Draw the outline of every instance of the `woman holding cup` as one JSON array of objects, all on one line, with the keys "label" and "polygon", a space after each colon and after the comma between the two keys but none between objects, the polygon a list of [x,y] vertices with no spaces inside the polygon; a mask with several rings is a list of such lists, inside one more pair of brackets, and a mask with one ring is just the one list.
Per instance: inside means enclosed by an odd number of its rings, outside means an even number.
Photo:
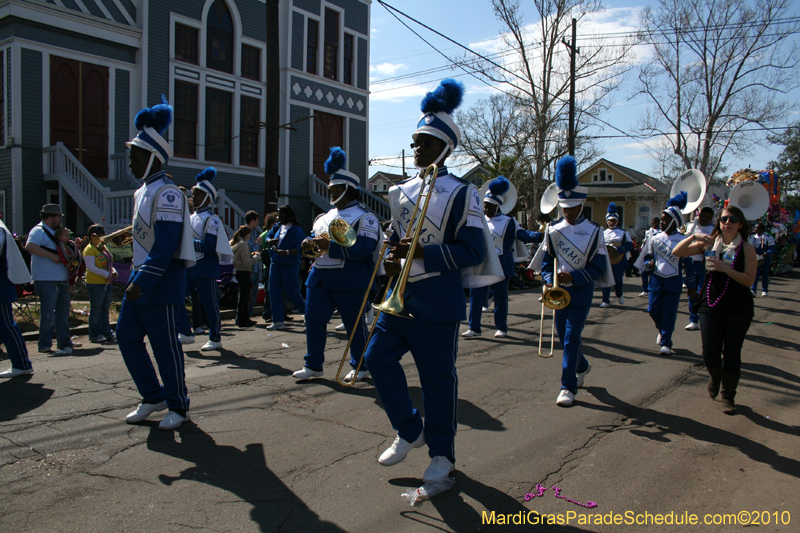
[{"label": "woman holding cup", "polygon": [[674,256],[683,257],[704,253],[706,261],[706,275],[695,305],[699,318],[703,348],[704,363],[710,376],[708,387],[710,397],[715,398],[721,392],[723,414],[735,414],[734,399],[740,376],[742,346],[754,314],[753,298],[750,289],[756,277],[757,261],[755,248],[747,241],[752,229],[739,207],[730,205],[723,209],[714,230],[710,236],[697,233],[678,244],[673,251]]}]

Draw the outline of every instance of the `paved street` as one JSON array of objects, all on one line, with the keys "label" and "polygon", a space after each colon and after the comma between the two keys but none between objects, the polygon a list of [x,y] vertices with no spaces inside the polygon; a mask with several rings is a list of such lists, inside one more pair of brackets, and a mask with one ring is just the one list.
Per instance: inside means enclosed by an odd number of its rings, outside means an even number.
[{"label": "paved street", "polygon": [[[759,526],[759,531],[796,531],[800,518],[800,360],[800,273],[773,279],[769,298],[756,298],[756,317],[745,344],[738,416],[723,416],[719,401],[709,400],[700,355],[700,334],[682,329],[688,321],[685,298],[680,308],[673,357],[659,356],[654,325],[647,314],[638,279],[628,280],[625,307],[592,308],[584,334],[584,349],[593,367],[572,408],[557,408],[561,361],[536,356],[540,306],[537,292],[511,293],[508,339],[494,340],[490,313],[484,314],[484,337],[460,342],[458,370],[460,382],[456,485],[451,491],[411,508],[399,495],[409,487],[417,487],[429,460],[425,449],[412,450],[405,462],[387,469],[375,461],[395,435],[369,382],[344,390],[333,379],[346,339],[330,327],[325,379],[297,384],[290,374],[302,366],[306,337],[299,326],[269,336],[263,325],[243,332],[223,322],[223,352],[200,352],[201,340],[185,353],[193,420],[175,432],[157,430],[158,416],[140,425],[126,425],[123,418],[140,401],[116,346],[88,345],[67,358],[37,355],[35,343],[29,343],[36,374],[0,383],[0,531],[259,531],[459,531],[489,531],[506,527],[482,523],[483,513],[546,513],[707,513],[770,512],[771,524]],[[574,519],[569,526],[543,526],[536,531],[668,531],[676,526],[579,525]],[[589,510],[555,497],[552,489],[526,503],[523,497],[539,484],[560,487],[562,497],[598,505]],[[421,390],[409,355],[404,360],[415,401],[421,405]],[[746,531],[738,526],[682,527],[686,530]],[[791,525],[774,525],[786,512],[791,514]]]}]

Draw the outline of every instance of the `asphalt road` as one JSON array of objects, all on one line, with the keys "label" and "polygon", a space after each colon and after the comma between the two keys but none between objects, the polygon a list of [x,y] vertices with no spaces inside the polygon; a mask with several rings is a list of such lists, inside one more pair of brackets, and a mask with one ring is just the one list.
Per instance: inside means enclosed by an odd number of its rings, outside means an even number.
[{"label": "asphalt road", "polygon": [[[263,327],[241,331],[224,321],[222,352],[199,352],[200,341],[185,353],[193,420],[175,432],[157,430],[158,417],[139,425],[126,425],[123,418],[140,400],[116,347],[87,344],[69,357],[42,356],[31,342],[35,375],[0,382],[0,531],[299,531],[483,531],[533,529],[537,531],[669,531],[678,526],[653,524],[658,513],[679,520],[727,520],[744,510],[736,519],[760,523],[758,531],[796,531],[800,522],[800,376],[799,272],[773,280],[770,297],[756,299],[756,317],[745,344],[738,416],[725,416],[704,390],[707,379],[700,357],[700,333],[682,330],[687,321],[685,300],[681,305],[673,357],[661,357],[637,279],[626,284],[627,305],[592,309],[584,332],[585,350],[593,368],[573,407],[566,409],[554,405],[560,386],[560,354],[549,360],[536,356],[540,305],[534,292],[511,292],[509,338],[494,340],[490,314],[484,314],[484,337],[460,341],[458,368],[460,378],[456,486],[448,492],[412,508],[400,495],[409,487],[416,487],[429,461],[425,449],[413,450],[404,463],[385,469],[375,461],[395,437],[370,382],[345,390],[333,379],[346,339],[331,324],[324,380],[297,383],[290,374],[301,367],[305,344],[304,330],[297,325],[271,336]],[[548,514],[550,520],[569,520],[569,525],[521,526],[514,521],[538,519],[531,511]],[[410,356],[403,359],[416,404],[422,404],[419,382]],[[745,531],[744,525],[697,525],[678,528],[689,531]],[[542,496],[524,501],[539,483],[548,488]],[[598,504],[589,510],[563,498]]]}]

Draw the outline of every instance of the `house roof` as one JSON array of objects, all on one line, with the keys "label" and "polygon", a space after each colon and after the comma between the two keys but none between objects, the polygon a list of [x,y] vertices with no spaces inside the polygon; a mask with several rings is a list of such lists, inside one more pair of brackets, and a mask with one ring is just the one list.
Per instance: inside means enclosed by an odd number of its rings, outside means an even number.
[{"label": "house roof", "polygon": [[[593,163],[585,170],[578,175],[582,176],[598,164],[603,163],[617,169],[639,184],[643,184],[649,186],[649,192],[643,192],[640,194],[650,194],[657,193],[669,196],[670,192],[670,186],[663,182],[646,174],[603,158]],[[615,184],[611,185],[606,183],[599,188],[613,187],[626,184]],[[627,194],[638,193],[638,191],[628,191]],[[586,186],[593,187],[593,184],[581,184]],[[594,194],[602,195],[605,194],[598,191]],[[626,194],[621,191],[616,192],[619,193]],[[606,194],[613,194],[611,191]],[[596,190],[592,188],[593,193]]]},{"label": "house roof", "polygon": [[646,183],[606,183],[602,184],[581,184],[588,189],[588,194],[590,197],[607,196],[628,196],[633,195],[640,196],[660,194],[658,190]]},{"label": "house roof", "polygon": [[377,178],[382,178],[392,183],[398,183],[404,180],[409,178],[409,176],[405,176],[401,174],[396,174],[379,171],[374,174],[369,178],[369,182],[371,182]]}]

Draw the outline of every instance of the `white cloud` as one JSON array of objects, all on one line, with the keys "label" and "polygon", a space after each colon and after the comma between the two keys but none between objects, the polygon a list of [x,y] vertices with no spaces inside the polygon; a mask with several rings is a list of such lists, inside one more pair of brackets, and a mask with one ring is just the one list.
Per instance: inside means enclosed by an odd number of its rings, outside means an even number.
[{"label": "white cloud", "polygon": [[394,76],[397,72],[408,69],[408,65],[400,63],[390,63],[386,62],[375,65],[370,65],[370,74],[378,74],[382,76]]}]

